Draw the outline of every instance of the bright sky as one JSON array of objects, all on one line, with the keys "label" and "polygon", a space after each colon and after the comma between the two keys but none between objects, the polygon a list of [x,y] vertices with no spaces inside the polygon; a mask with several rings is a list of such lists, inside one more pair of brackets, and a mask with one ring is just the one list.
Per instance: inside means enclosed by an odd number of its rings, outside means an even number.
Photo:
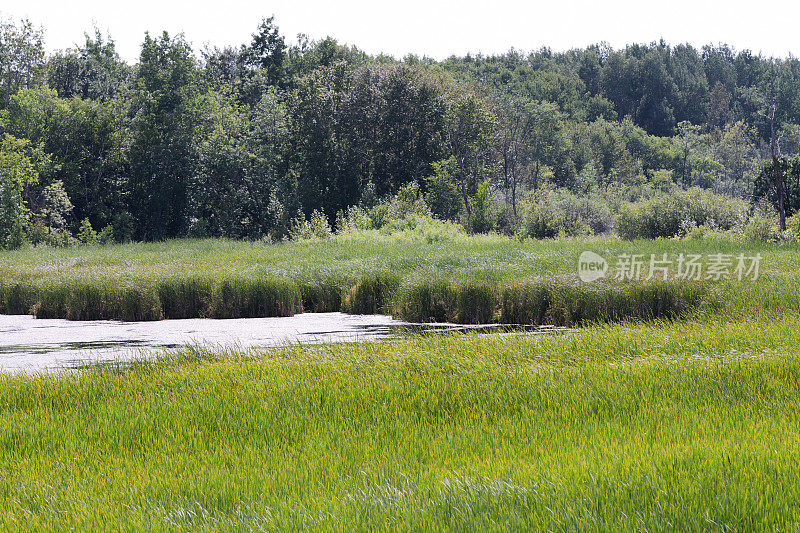
[{"label": "bright sky", "polygon": [[135,0],[32,0],[22,1],[2,0],[0,14],[4,17],[27,17],[45,28],[48,47],[52,50],[73,46],[95,25],[115,38],[120,55],[131,62],[137,59],[144,32],[183,32],[198,51],[205,43],[238,45],[248,41],[262,17],[274,14],[281,31],[292,43],[299,32],[318,39],[329,35],[371,53],[386,52],[399,58],[410,53],[438,58],[470,52],[501,53],[513,47],[524,52],[546,45],[557,51],[605,41],[617,48],[632,42],[648,42],[662,38],[671,43],[689,42],[695,45],[726,42],[738,48],[777,56],[800,55],[797,25],[800,18],[800,2],[793,0],[556,0],[545,1],[405,0],[386,2],[359,0],[276,0],[271,2],[238,0]]}]

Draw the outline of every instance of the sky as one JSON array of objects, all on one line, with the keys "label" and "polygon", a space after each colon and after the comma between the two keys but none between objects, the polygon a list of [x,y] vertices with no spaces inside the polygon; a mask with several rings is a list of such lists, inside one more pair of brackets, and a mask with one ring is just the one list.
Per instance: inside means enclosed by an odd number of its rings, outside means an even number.
[{"label": "sky", "polygon": [[800,12],[800,2],[769,0],[728,1],[694,0],[552,0],[546,1],[404,0],[389,2],[357,0],[284,0],[255,2],[240,0],[193,1],[145,0],[127,1],[99,0],[29,0],[24,2],[0,0],[0,17],[27,18],[44,28],[48,50],[65,49],[83,41],[83,34],[95,26],[115,39],[120,56],[131,62],[137,59],[145,31],[183,33],[198,51],[207,43],[219,46],[247,43],[262,17],[274,14],[278,25],[290,44],[300,32],[315,39],[330,36],[373,54],[383,52],[401,58],[410,53],[439,59],[469,53],[502,53],[512,48],[526,52],[546,46],[559,51],[605,41],[617,48],[633,42],[648,43],[662,38],[672,44],[688,42],[696,46],[724,42],[736,47],[775,56],[800,56],[800,33],[796,30]]}]

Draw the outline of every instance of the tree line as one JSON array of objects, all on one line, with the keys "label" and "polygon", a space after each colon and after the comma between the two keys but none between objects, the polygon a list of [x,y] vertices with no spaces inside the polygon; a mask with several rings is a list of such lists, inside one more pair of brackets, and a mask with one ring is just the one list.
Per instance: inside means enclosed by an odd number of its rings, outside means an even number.
[{"label": "tree line", "polygon": [[548,49],[491,56],[451,57],[441,62],[424,57],[372,56],[330,38],[315,41],[303,36],[289,45],[272,18],[261,20],[250,41],[238,47],[193,49],[182,35],[145,35],[138,61],[129,65],[118,56],[113,39],[96,31],[73,49],[46,54],[42,31],[25,20],[0,22],[0,246],[11,247],[26,241],[62,243],[77,235],[122,240],[155,240],[187,236],[218,236],[236,238],[283,238],[295,221],[321,214],[332,224],[351,206],[371,207],[413,184],[437,218],[461,221],[470,231],[513,231],[520,218],[520,205],[535,200],[537,191],[556,188],[580,196],[600,194],[608,201],[634,201],[669,189],[699,187],[739,198],[765,198],[785,218],[800,207],[794,180],[800,165],[792,158],[800,149],[800,60],[762,57],[724,45],[697,48],[660,42],[615,50],[604,44],[557,53]]}]

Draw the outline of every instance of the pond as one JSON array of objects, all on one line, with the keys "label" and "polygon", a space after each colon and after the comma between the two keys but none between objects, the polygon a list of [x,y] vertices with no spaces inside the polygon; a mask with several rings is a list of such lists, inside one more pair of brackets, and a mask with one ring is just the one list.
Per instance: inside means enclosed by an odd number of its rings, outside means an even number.
[{"label": "pond", "polygon": [[[37,319],[30,316],[0,315],[0,372],[13,373],[51,372],[76,368],[95,362],[119,362],[152,355],[162,350],[193,344],[215,347],[229,347],[250,348],[295,344],[374,341],[391,338],[406,332],[422,333],[472,330],[484,332],[495,332],[506,327],[495,325],[467,326],[452,324],[409,324],[384,315],[350,315],[342,313],[306,313],[284,318],[212,319],[167,320],[151,322],[90,321],[81,322],[56,319]],[[549,331],[541,328],[532,328],[538,331]]]}]

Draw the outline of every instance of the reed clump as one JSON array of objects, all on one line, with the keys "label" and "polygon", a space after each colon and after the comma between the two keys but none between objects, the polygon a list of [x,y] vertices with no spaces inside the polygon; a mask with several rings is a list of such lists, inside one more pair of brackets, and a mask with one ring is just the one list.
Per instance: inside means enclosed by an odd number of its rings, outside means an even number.
[{"label": "reed clump", "polygon": [[298,286],[290,280],[276,278],[274,279],[265,278],[261,279],[230,279],[222,280],[215,288],[212,296],[211,311],[211,317],[224,319],[237,318],[282,317],[291,316],[302,311],[302,300],[300,291]]},{"label": "reed clump", "polygon": [[588,285],[566,279],[525,281],[501,287],[479,281],[426,280],[422,279],[404,287],[398,297],[396,312],[402,319],[417,322],[435,322],[482,323],[497,322],[511,324],[571,326],[595,322],[611,322],[631,319],[646,320],[678,318],[700,307],[707,293],[707,288],[698,283],[662,282]]},{"label": "reed clump", "polygon": [[164,318],[157,292],[154,288],[147,286],[118,286],[110,283],[98,284],[83,283],[69,286],[50,286],[39,290],[31,311],[38,318],[62,318],[70,320],[103,320],[152,321]]},{"label": "reed clump", "polygon": [[388,272],[373,272],[365,275],[360,279],[347,291],[342,300],[341,308],[343,312],[355,314],[368,314],[385,313],[390,311],[392,300],[402,279],[396,274]]}]

